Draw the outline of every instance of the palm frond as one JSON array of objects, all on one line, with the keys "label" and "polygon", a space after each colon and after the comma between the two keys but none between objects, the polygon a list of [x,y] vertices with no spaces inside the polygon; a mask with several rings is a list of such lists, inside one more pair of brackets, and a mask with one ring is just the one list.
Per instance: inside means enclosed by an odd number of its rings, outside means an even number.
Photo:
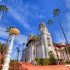
[{"label": "palm frond", "polygon": [[50,18],[48,21],[48,24],[53,24],[53,22]]},{"label": "palm frond", "polygon": [[9,11],[8,10],[7,6],[5,5],[0,5],[0,11],[5,12]]},{"label": "palm frond", "polygon": [[8,27],[6,31],[7,32],[11,31],[9,30],[15,27]]},{"label": "palm frond", "polygon": [[58,16],[60,12],[60,9],[54,9],[53,12],[54,16]]}]

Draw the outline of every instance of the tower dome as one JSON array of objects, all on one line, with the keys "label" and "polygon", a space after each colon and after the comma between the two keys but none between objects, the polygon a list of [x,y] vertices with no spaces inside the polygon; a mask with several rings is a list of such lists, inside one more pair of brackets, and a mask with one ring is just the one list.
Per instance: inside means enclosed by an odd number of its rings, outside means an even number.
[{"label": "tower dome", "polygon": [[39,28],[43,28],[46,27],[45,23],[43,22],[41,22],[39,26]]},{"label": "tower dome", "polygon": [[48,31],[48,30],[45,23],[43,22],[41,22],[39,26],[39,29],[41,33],[47,33]]}]

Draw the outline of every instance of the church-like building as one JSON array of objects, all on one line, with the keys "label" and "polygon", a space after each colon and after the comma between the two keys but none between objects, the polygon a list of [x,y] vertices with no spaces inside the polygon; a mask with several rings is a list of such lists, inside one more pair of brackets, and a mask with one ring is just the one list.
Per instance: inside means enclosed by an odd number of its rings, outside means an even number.
[{"label": "church-like building", "polygon": [[50,33],[49,33],[47,28],[45,24],[46,23],[40,23],[39,28],[39,35],[36,36],[31,34],[29,35],[27,45],[26,43],[26,47],[24,50],[23,48],[22,57],[21,61],[28,62],[30,62],[36,59],[37,58],[49,58],[50,54],[51,51],[53,55],[54,53],[54,55],[57,60],[57,54],[59,58],[59,59],[64,58],[63,54],[66,52],[63,52],[62,57],[60,51],[56,50],[58,51],[56,51],[54,46],[52,40]]},{"label": "church-like building", "polygon": [[22,56],[22,61],[31,62],[33,60],[35,60],[35,58],[49,58],[49,54],[51,50],[55,56],[56,58],[56,54],[52,41],[52,39],[49,32],[48,31],[47,27],[46,27],[45,23],[41,23],[39,26],[40,35],[36,36],[31,34],[30,35],[28,38],[28,43],[27,41],[26,47],[23,51]]}]

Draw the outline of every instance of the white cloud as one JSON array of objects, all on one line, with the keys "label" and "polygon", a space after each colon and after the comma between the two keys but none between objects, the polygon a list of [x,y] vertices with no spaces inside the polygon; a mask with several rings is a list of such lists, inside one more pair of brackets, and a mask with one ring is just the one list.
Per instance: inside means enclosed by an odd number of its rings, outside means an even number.
[{"label": "white cloud", "polygon": [[28,24],[23,16],[24,15],[19,14],[17,11],[10,7],[9,6],[9,11],[14,18],[20,22],[20,24],[23,24],[21,25],[27,29],[31,28],[30,27],[29,24]]},{"label": "white cloud", "polygon": [[[22,34],[21,34],[17,36],[16,36],[14,41],[13,50],[11,56],[12,56],[11,59],[16,59],[16,47],[19,47],[21,51],[22,51],[24,47],[23,44],[24,43],[28,42],[27,41],[27,36]],[[4,32],[6,31],[6,27],[0,26],[0,37],[6,39],[8,38],[8,33]],[[6,43],[6,41],[2,39],[0,39],[1,44],[2,43]],[[21,57],[21,56],[19,58],[20,61]],[[20,55],[23,53],[21,53],[20,51]]]},{"label": "white cloud", "polygon": [[1,3],[2,0],[0,0]]},{"label": "white cloud", "polygon": [[[20,22],[21,25],[28,30],[30,29],[30,25],[28,23],[23,14],[25,12],[26,13],[26,11],[23,10],[25,9],[27,9],[27,7],[24,7],[24,9],[22,9],[23,8],[21,4],[20,6],[20,4],[18,1],[15,1],[19,3],[19,7],[18,5],[17,7],[16,4],[13,4],[12,8],[11,5],[10,5],[6,3],[5,3],[9,10],[10,11],[8,11],[11,16],[19,22]],[[22,11],[23,11],[22,13],[19,9],[20,7]],[[18,24],[17,23],[17,25],[18,25]]]},{"label": "white cloud", "polygon": [[5,43],[7,41],[0,39],[1,44],[2,43]]},{"label": "white cloud", "polygon": [[6,31],[6,27],[0,26],[0,37],[7,39],[6,38],[8,37],[8,33]]},{"label": "white cloud", "polygon": [[0,21],[2,17],[2,12],[0,12]]},{"label": "white cloud", "polygon": [[22,44],[27,42],[27,36],[22,34],[21,34],[15,38],[15,40],[18,44],[19,42],[19,45],[23,45]]},{"label": "white cloud", "polygon": [[66,0],[66,5],[69,10],[70,8],[70,0]]},{"label": "white cloud", "polygon": [[66,34],[69,42],[70,44],[70,0],[66,0],[66,6],[69,11],[65,14],[65,15],[67,22],[66,21],[67,30]]},{"label": "white cloud", "polygon": [[65,17],[66,15],[67,25],[66,25],[69,29],[70,31],[70,12],[69,12],[67,13],[66,13]]},{"label": "white cloud", "polygon": [[[26,43],[27,39],[27,36],[22,34],[19,34],[19,35],[15,37],[15,40],[16,44],[21,45],[24,43]],[[4,39],[7,39],[8,38],[8,34],[9,33],[5,32],[6,31],[6,27],[1,27],[0,25],[0,37]],[[0,38],[0,42],[5,42],[5,40],[1,40]]]},{"label": "white cloud", "polygon": [[56,38],[55,38],[57,42],[58,43],[62,42],[65,43],[65,39],[63,35],[61,33],[57,32],[54,33]]}]

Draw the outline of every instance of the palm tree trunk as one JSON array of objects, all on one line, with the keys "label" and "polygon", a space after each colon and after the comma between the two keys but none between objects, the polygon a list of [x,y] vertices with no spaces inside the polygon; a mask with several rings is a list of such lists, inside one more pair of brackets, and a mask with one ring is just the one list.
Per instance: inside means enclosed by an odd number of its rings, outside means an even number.
[{"label": "palm tree trunk", "polygon": [[65,59],[64,51],[66,50],[62,50],[63,54],[64,59],[63,57],[64,61]]},{"label": "palm tree trunk", "polygon": [[17,50],[17,61],[20,61],[18,60],[19,58],[19,50]]},{"label": "palm tree trunk", "polygon": [[59,48],[60,54],[61,59],[64,64],[64,58],[62,56],[63,52],[61,48]]},{"label": "palm tree trunk", "polygon": [[8,47],[8,43],[10,39],[10,35],[11,37],[10,33],[9,35],[5,45],[6,50],[5,53],[6,53]]},{"label": "palm tree trunk", "polygon": [[55,49],[56,53],[58,61],[59,61],[59,57],[56,47]]},{"label": "palm tree trunk", "polygon": [[5,49],[3,53],[3,60],[5,56],[5,55],[7,51],[8,45],[8,41],[9,43],[10,37],[12,35],[9,34],[8,38],[5,45]]},{"label": "palm tree trunk", "polygon": [[[59,24],[63,33],[64,37],[66,41],[67,46],[68,45],[68,41],[66,35],[62,26],[59,18],[57,18],[59,22]],[[65,47],[65,49],[67,56],[69,62],[69,55],[68,57],[69,52],[67,48],[69,46]]]}]

